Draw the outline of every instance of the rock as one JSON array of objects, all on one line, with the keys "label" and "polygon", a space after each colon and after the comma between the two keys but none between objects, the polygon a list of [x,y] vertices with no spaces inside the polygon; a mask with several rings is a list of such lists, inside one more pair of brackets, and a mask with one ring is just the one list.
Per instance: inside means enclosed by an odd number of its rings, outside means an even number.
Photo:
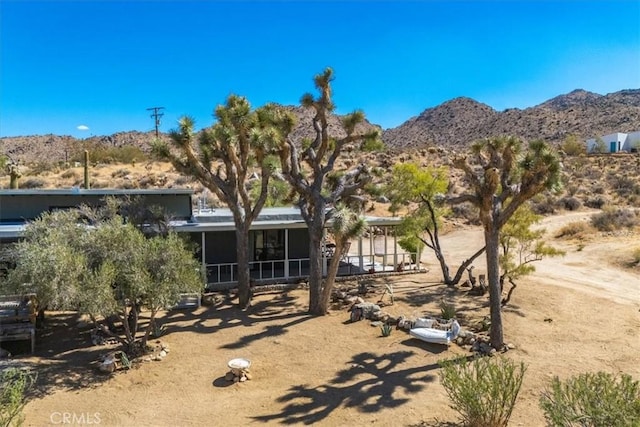
[{"label": "rock", "polygon": [[161,350],[159,354],[160,357],[163,358],[167,356],[167,352],[165,350]]},{"label": "rock", "polygon": [[505,346],[510,350],[512,350],[516,348],[516,347],[513,343],[509,343]]},{"label": "rock", "polygon": [[489,351],[488,355],[492,357],[495,356],[497,354],[497,350],[493,348],[492,347]]},{"label": "rock", "polygon": [[379,327],[383,325],[383,322],[381,321],[373,321],[372,323],[371,321],[371,326],[375,327]]},{"label": "rock", "polygon": [[248,372],[245,372],[245,376],[247,380],[251,380],[252,379],[252,375]]},{"label": "rock", "polygon": [[0,348],[0,359],[4,358],[8,358],[11,357],[11,353],[7,350]]},{"label": "rock", "polygon": [[239,376],[239,381],[242,382],[243,382],[247,381],[247,377],[244,375],[240,377]]}]

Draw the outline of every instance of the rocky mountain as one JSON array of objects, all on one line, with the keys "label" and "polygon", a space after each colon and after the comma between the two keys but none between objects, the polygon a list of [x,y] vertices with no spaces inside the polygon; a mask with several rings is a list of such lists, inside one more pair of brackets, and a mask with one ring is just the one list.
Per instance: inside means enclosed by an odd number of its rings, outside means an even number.
[{"label": "rocky mountain", "polygon": [[463,147],[476,140],[487,137],[502,135],[513,135],[526,140],[543,139],[552,143],[561,143],[568,135],[573,134],[584,139],[615,132],[625,132],[640,130],[640,89],[633,89],[602,95],[580,90],[556,97],[536,106],[524,109],[509,109],[499,112],[487,105],[468,98],[457,98],[426,110],[397,127],[383,131],[383,139],[388,146],[396,149],[417,148],[432,145],[447,147]]},{"label": "rocky mountain", "polygon": [[[392,149],[401,150],[434,146],[453,149],[460,149],[481,138],[502,135],[513,135],[526,140],[543,139],[553,143],[561,143],[570,133],[584,139],[615,132],[625,132],[640,130],[640,89],[631,89],[604,95],[578,90],[551,99],[536,106],[524,109],[513,108],[499,112],[487,105],[465,97],[453,99],[435,107],[424,110],[419,116],[411,118],[396,128],[384,130],[382,134],[383,142]],[[115,147],[133,145],[147,151],[155,135],[153,131],[145,133],[132,131],[105,136],[97,136],[81,140],[68,136],[45,135],[41,136],[8,137],[0,139],[0,151],[24,162],[51,161],[66,161],[68,156],[81,145],[96,144]],[[314,137],[311,121],[314,111],[301,107],[289,107],[298,117],[298,123],[292,135],[295,140]],[[343,136],[339,116],[330,116],[330,130],[336,138]],[[383,129],[366,121],[359,130]]]}]

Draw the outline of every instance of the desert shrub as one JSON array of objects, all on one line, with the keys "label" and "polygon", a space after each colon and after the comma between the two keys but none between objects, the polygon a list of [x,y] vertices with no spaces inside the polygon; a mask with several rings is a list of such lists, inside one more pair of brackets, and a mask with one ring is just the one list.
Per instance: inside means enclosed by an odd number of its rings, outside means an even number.
[{"label": "desert shrub", "polygon": [[526,368],[523,362],[518,363],[506,358],[490,358],[486,357],[470,361],[463,359],[446,361],[442,363],[441,378],[442,383],[452,403],[452,408],[461,415],[463,424],[470,427],[494,427],[507,426],[510,417],[514,407],[517,396],[521,387]]},{"label": "desert shrub", "polygon": [[557,376],[552,381],[551,386],[543,392],[540,403],[546,419],[551,426],[561,426],[622,427],[626,426],[633,427],[640,425],[640,384],[628,375],[624,374],[618,377],[602,372],[596,373],[586,373],[575,376],[562,383]]},{"label": "desert shrub", "polygon": [[477,209],[472,205],[468,203],[464,203],[451,206],[451,214],[453,217],[462,218],[466,220],[470,224],[475,225],[479,225],[480,223]]},{"label": "desert shrub", "polygon": [[586,234],[591,233],[592,229],[588,223],[584,222],[577,221],[569,223],[564,226],[556,233],[555,238],[563,238],[565,237],[570,238],[583,238]]},{"label": "desert shrub", "polygon": [[561,145],[560,148],[563,151],[569,156],[577,156],[582,154],[586,154],[586,145],[575,135],[569,135]]},{"label": "desert shrub", "polygon": [[595,185],[592,189],[593,193],[596,194],[604,194],[605,192],[605,188],[604,186],[599,184],[600,185]]},{"label": "desert shrub", "polygon": [[41,188],[45,186],[45,180],[38,178],[29,178],[19,183],[19,187],[25,189],[30,189]]},{"label": "desert shrub", "polygon": [[22,413],[25,403],[25,393],[34,382],[35,376],[23,370],[16,368],[10,368],[0,371],[0,426],[22,425],[23,417]]},{"label": "desert shrub", "polygon": [[124,168],[120,168],[112,172],[111,175],[112,178],[123,178],[131,173],[130,172],[128,169]]},{"label": "desert shrub", "polygon": [[617,194],[621,197],[625,197],[631,194],[640,194],[640,187],[633,178],[623,174],[616,173],[615,175],[611,176],[608,180],[611,186]]},{"label": "desert shrub", "polygon": [[91,163],[130,163],[135,164],[136,161],[144,161],[149,159],[149,156],[138,147],[129,145],[116,147],[97,143],[86,143],[71,155],[71,161],[84,162],[84,150],[88,150]]},{"label": "desert shrub", "polygon": [[640,266],[640,247],[636,247],[636,248],[632,250],[631,254],[630,265],[633,266]]},{"label": "desert shrub", "polygon": [[61,174],[60,177],[64,179],[71,179],[69,178],[77,179],[80,177],[77,171],[76,171],[72,169],[68,169]]},{"label": "desert shrub", "polygon": [[600,231],[613,231],[622,228],[632,228],[640,223],[640,220],[635,212],[631,210],[622,208],[609,208],[604,210],[600,213],[596,214],[591,217],[591,221],[593,226]]},{"label": "desert shrub", "polygon": [[593,197],[595,198],[590,198],[585,201],[585,206],[596,209],[601,209],[604,207],[606,203],[606,199],[602,197]]},{"label": "desert shrub", "polygon": [[158,180],[155,174],[150,174],[140,178],[139,183],[140,188],[147,188],[155,186],[158,182]]},{"label": "desert shrub", "polygon": [[580,190],[580,186],[578,185],[572,184],[574,185],[569,185],[566,187],[566,191],[567,193],[570,197],[574,197],[579,191]]},{"label": "desert shrub", "polygon": [[530,203],[532,211],[539,215],[551,214],[555,213],[556,209],[556,203],[555,198],[551,195],[539,194],[532,199]]},{"label": "desert shrub", "polygon": [[180,175],[175,180],[175,185],[178,186],[183,186],[191,182],[193,182],[194,178],[190,176]]},{"label": "desert shrub", "polygon": [[36,163],[30,164],[28,168],[28,174],[36,176],[44,173],[53,171],[58,167],[54,162],[41,161]]},{"label": "desert shrub", "polygon": [[581,207],[581,203],[577,198],[573,197],[562,197],[558,202],[561,207],[566,210],[573,211],[578,209]]}]

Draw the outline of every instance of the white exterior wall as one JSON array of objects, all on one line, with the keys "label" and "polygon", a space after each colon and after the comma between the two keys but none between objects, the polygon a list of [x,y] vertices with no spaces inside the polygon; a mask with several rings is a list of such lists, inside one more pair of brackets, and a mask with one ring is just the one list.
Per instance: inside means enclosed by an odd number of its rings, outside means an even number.
[{"label": "white exterior wall", "polygon": [[[606,147],[606,152],[618,152],[623,149],[622,147],[627,138],[627,133],[614,133],[607,135],[603,136],[602,139],[605,143]],[[612,151],[610,148],[611,142],[615,142],[616,144],[615,150]]]},{"label": "white exterior wall", "polygon": [[[612,141],[616,143],[615,152],[625,151],[629,152],[633,148],[640,150],[640,131],[635,131],[627,134],[619,132],[610,134],[600,137],[600,138],[604,143],[606,148],[605,153],[613,152],[610,150]],[[597,144],[597,138],[586,139],[586,145],[587,153],[592,153]]]},{"label": "white exterior wall", "polygon": [[635,132],[628,133],[627,136],[623,149],[627,151],[631,151],[632,148],[635,148],[640,151],[640,131],[633,131]]}]

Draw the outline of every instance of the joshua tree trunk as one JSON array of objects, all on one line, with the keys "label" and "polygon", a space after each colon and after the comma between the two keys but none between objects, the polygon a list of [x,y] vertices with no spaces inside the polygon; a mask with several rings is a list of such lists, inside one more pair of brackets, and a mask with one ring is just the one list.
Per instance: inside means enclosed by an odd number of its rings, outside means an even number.
[{"label": "joshua tree trunk", "polygon": [[326,307],[323,307],[322,302],[322,288],[323,281],[321,245],[322,245],[323,233],[323,227],[318,230],[314,226],[314,230],[310,230],[309,258],[309,288],[309,313],[315,315],[326,315]]},{"label": "joshua tree trunk", "polygon": [[249,247],[249,228],[247,225],[246,229],[236,228],[236,234],[237,250],[236,254],[237,258],[238,274],[237,280],[238,286],[238,294],[239,302],[238,302],[240,309],[246,309],[250,304],[251,300],[250,279],[250,275],[248,259]]},{"label": "joshua tree trunk", "polygon": [[503,345],[503,334],[501,314],[501,292],[499,266],[499,228],[491,226],[485,226],[486,257],[487,261],[487,272],[490,303],[490,311],[491,321],[490,340],[491,346],[496,349],[500,349]]}]

